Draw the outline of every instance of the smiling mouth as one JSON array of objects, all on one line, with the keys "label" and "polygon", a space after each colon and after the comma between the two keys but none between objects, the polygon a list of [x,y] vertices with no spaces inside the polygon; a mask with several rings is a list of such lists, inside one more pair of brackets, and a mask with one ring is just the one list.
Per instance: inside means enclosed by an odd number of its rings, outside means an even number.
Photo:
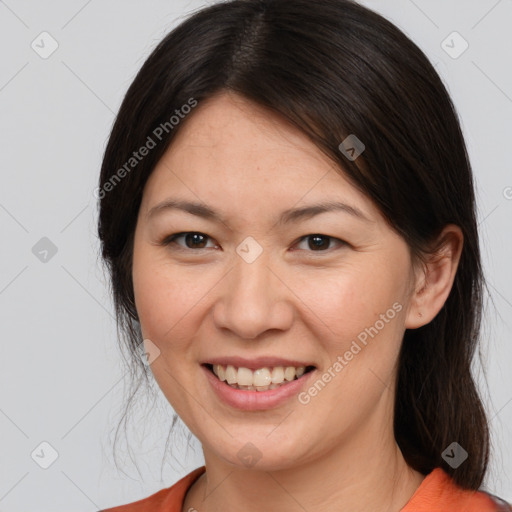
[{"label": "smiling mouth", "polygon": [[250,369],[242,367],[238,368],[231,365],[214,365],[206,363],[202,365],[204,366],[218,379],[234,389],[249,391],[265,391],[278,388],[302,377],[317,368],[315,366],[287,367],[265,367],[253,371]]}]

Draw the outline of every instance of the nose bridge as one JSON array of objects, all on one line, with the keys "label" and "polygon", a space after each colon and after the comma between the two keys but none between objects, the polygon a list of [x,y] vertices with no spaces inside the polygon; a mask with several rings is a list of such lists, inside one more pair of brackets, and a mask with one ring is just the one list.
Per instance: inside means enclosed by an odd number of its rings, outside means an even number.
[{"label": "nose bridge", "polygon": [[287,309],[285,294],[286,289],[277,277],[272,264],[270,250],[265,249],[253,239],[248,238],[237,247],[235,266],[227,276],[222,292],[222,296],[216,305],[214,317],[218,326],[230,329],[240,338],[252,339],[268,329],[286,329],[291,317],[291,313]]}]

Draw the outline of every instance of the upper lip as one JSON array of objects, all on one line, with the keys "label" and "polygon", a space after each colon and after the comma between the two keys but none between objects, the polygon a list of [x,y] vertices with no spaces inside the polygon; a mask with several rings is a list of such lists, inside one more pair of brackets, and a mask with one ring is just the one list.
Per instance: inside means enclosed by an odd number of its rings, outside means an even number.
[{"label": "upper lip", "polygon": [[213,364],[211,365],[219,364],[224,366],[231,365],[238,368],[243,367],[253,370],[266,367],[280,367],[278,366],[286,367],[291,366],[296,367],[305,366],[303,367],[316,366],[311,363],[295,360],[286,359],[277,357],[265,356],[249,359],[238,356],[234,356],[230,357],[215,357],[204,361],[200,364]]}]

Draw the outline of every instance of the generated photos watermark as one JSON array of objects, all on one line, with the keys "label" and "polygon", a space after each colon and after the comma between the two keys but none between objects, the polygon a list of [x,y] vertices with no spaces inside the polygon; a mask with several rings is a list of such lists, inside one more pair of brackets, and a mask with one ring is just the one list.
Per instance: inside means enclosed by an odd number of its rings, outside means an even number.
[{"label": "generated photos watermark", "polygon": [[349,349],[342,355],[338,355],[336,361],[305,391],[299,393],[298,399],[301,404],[306,405],[310,402],[312,398],[318,395],[332,379],[336,377],[362,349],[361,345],[366,346],[369,341],[369,336],[372,340],[403,308],[402,304],[395,302],[385,313],[381,314],[372,326],[366,328],[357,335],[357,341],[353,340]]},{"label": "generated photos watermark", "polygon": [[93,195],[98,199],[103,199],[108,192],[112,191],[119,182],[128,174],[149,154],[151,150],[155,148],[159,142],[163,140],[164,134],[169,134],[198,104],[197,100],[190,98],[186,104],[182,105],[180,109],[176,109],[174,114],[166,121],[157,126],[147,138],[145,143],[136,151],[133,152],[132,155],[102,186],[95,189]]}]

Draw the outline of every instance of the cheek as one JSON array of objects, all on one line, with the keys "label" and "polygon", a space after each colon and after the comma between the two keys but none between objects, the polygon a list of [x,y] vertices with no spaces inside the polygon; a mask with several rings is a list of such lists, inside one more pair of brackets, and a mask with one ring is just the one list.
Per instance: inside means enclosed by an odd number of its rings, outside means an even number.
[{"label": "cheek", "polygon": [[[347,425],[369,415],[387,388],[391,389],[394,370],[401,344],[405,308],[403,291],[405,284],[402,277],[393,268],[375,263],[358,269],[353,268],[344,272],[338,271],[325,279],[318,280],[315,287],[308,281],[302,282],[304,302],[309,305],[319,319],[320,330],[315,334],[324,347],[326,357],[323,362],[323,370],[319,378],[327,377],[326,392],[321,392],[316,406],[319,413],[335,417],[340,425]],[[325,436],[333,435],[326,426]]]},{"label": "cheek", "polygon": [[340,350],[346,344],[348,339],[354,338],[366,328],[374,325],[381,315],[392,309],[388,316],[396,317],[396,311],[392,308],[395,302],[401,303],[403,299],[403,282],[388,269],[380,269],[376,264],[370,264],[365,267],[337,269],[327,272],[322,275],[318,273],[310,279],[303,277],[293,288],[295,294],[311,311],[316,318],[319,326],[324,329],[334,344],[341,343]]},{"label": "cheek", "polygon": [[[162,341],[166,333],[171,334],[174,326],[185,313],[188,304],[187,295],[187,288],[182,286],[179,280],[179,274],[172,271],[171,267],[158,260],[147,250],[142,248],[134,251],[133,268],[132,274],[136,307],[144,336],[157,342]],[[179,301],[177,291],[179,289]]]},{"label": "cheek", "polygon": [[208,300],[208,291],[212,289],[219,280],[219,276],[206,272],[198,267],[172,264],[165,260],[165,256],[159,255],[149,250],[142,248],[138,251],[134,251],[133,272],[133,280],[135,301],[144,337],[150,339],[158,345],[161,351],[178,352],[188,347],[193,341],[194,331],[196,331],[200,321],[197,316],[202,314],[204,302]]}]

